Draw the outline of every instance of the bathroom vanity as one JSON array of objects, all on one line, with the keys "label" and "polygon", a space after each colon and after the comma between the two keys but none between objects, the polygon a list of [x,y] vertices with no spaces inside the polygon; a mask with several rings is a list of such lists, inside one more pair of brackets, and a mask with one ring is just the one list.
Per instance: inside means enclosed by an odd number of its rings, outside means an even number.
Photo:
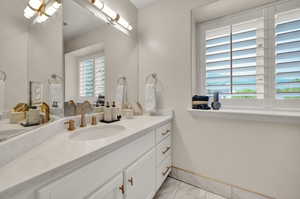
[{"label": "bathroom vanity", "polygon": [[[68,198],[77,199],[149,199],[153,198],[155,194],[166,178],[171,170],[172,161],[171,158],[171,125],[172,115],[165,116],[140,116],[130,120],[125,120],[112,124],[100,124],[83,128],[79,128],[74,131],[67,131],[62,124],[70,118],[60,120],[49,126],[55,131],[52,136],[22,155],[16,156],[14,160],[4,165],[0,169],[0,199],[64,199]],[[40,135],[47,129],[41,129]],[[31,136],[30,132],[23,136]],[[19,136],[14,139],[20,139],[23,137]]]},{"label": "bathroom vanity", "polygon": [[[129,0],[123,1],[108,1],[99,8],[101,1],[72,0],[68,1],[49,0],[45,1],[24,1],[13,0],[0,4],[3,12],[7,16],[0,19],[5,26],[5,34],[0,34],[0,40],[3,48],[0,48],[0,57],[2,61],[0,68],[8,77],[5,83],[5,92],[0,99],[5,104],[0,109],[0,113],[9,113],[16,104],[22,103],[37,106],[44,103],[48,104],[50,109],[47,113],[56,116],[54,121],[30,128],[21,128],[18,121],[14,126],[6,120],[0,121],[0,167],[0,199],[151,199],[171,171],[171,126],[172,114],[157,116],[139,116],[129,120],[123,120],[110,125],[101,123],[91,126],[80,125],[80,116],[74,116],[80,114],[85,116],[86,111],[78,110],[77,104],[88,102],[96,109],[97,99],[100,95],[105,97],[105,101],[116,101],[116,90],[120,77],[126,81],[121,102],[117,105],[127,111],[128,118],[133,117],[133,107],[139,98],[139,84],[137,24],[137,9]],[[54,15],[43,22],[41,18],[43,9],[56,4],[56,10]],[[62,118],[65,108],[64,104],[71,101],[75,104],[74,113]],[[117,15],[107,23],[107,12],[105,19],[101,18],[104,6]],[[69,131],[65,123],[71,120],[75,120],[76,131]],[[37,3],[41,9],[32,10],[33,2]],[[18,59],[13,56],[17,51]],[[35,16],[29,16],[33,11]],[[96,110],[93,114],[99,114]],[[91,124],[91,120],[86,123]]]}]

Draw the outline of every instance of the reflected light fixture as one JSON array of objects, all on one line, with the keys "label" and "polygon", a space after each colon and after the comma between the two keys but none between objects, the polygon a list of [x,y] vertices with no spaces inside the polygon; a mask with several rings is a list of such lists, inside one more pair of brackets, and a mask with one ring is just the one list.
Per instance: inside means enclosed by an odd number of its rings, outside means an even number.
[{"label": "reflected light fixture", "polygon": [[98,16],[98,17],[111,24],[116,28],[121,31],[127,34],[129,34],[129,30],[130,32],[133,28],[129,23],[127,20],[122,17],[108,6],[105,4],[100,0],[90,0],[91,3],[101,12],[103,16]]},{"label": "reflected light fixture", "polygon": [[33,23],[42,23],[44,22],[55,14],[57,10],[61,7],[61,0],[48,0],[46,3],[46,0],[29,0],[27,7],[24,10],[24,17],[28,19],[30,19],[34,18],[33,21]]}]

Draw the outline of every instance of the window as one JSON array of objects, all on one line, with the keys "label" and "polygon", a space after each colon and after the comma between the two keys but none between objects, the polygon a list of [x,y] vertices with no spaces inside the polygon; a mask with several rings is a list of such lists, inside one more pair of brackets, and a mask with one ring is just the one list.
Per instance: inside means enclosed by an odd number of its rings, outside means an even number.
[{"label": "window", "polygon": [[276,61],[276,98],[281,99],[300,99],[300,8],[292,11],[280,13],[276,15],[275,24],[275,29]]},{"label": "window", "polygon": [[199,89],[201,94],[212,96],[213,92],[219,92],[221,96],[223,105],[231,108],[238,107],[238,108],[249,107],[272,109],[300,109],[300,5],[299,1],[292,1],[275,3],[251,10],[201,23],[197,24],[198,58],[197,81],[196,89]]},{"label": "window", "polygon": [[206,31],[205,36],[206,44],[205,48],[206,54],[205,61],[206,59],[206,90],[209,95],[219,91],[224,98],[264,98],[264,81],[263,58],[264,51],[263,50],[263,42],[264,44],[263,35],[263,19],[256,19],[250,21],[223,27],[216,29]]},{"label": "window", "polygon": [[100,95],[98,94],[105,95],[105,61],[104,56],[97,56],[95,57],[94,57],[83,59],[79,61],[79,79],[80,77],[79,85],[80,91],[79,89],[80,97],[94,97]]}]

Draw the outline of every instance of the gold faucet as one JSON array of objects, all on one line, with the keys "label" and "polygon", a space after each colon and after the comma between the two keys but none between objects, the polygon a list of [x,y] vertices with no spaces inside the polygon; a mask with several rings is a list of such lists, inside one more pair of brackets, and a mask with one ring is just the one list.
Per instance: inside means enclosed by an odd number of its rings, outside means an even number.
[{"label": "gold faucet", "polygon": [[92,107],[91,103],[89,101],[85,101],[81,104],[80,104],[79,108],[81,116],[80,125],[80,127],[86,127],[87,125],[85,114],[89,111]]},{"label": "gold faucet", "polygon": [[40,107],[41,112],[44,112],[45,113],[45,117],[43,119],[43,123],[46,123],[50,121],[50,109],[49,105],[44,102],[43,102]]},{"label": "gold faucet", "polygon": [[77,104],[73,101],[75,100],[70,100],[68,103],[73,106],[74,110],[74,115],[77,115]]},{"label": "gold faucet", "polygon": [[24,103],[20,103],[16,105],[13,109],[14,112],[25,112],[29,110],[29,106],[26,104]]},{"label": "gold faucet", "polygon": [[67,124],[68,124],[68,130],[70,131],[74,131],[76,129],[75,125],[75,121],[74,120],[70,120],[64,123]]},{"label": "gold faucet", "polygon": [[80,128],[81,127],[82,128],[87,126],[86,121],[85,113],[83,112],[81,112]]}]

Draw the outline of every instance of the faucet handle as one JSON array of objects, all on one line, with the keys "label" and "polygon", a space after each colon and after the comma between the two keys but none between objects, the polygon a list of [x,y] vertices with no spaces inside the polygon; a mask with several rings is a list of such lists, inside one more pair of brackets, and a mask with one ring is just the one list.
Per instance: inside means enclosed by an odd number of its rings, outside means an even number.
[{"label": "faucet handle", "polygon": [[82,128],[87,126],[86,121],[86,117],[84,112],[81,112],[80,126]]},{"label": "faucet handle", "polygon": [[92,120],[91,125],[97,125],[97,117],[96,116],[92,116]]},{"label": "faucet handle", "polygon": [[68,124],[68,130],[71,131],[75,130],[76,129],[75,126],[75,121],[74,120],[70,120],[66,122],[63,124]]}]

